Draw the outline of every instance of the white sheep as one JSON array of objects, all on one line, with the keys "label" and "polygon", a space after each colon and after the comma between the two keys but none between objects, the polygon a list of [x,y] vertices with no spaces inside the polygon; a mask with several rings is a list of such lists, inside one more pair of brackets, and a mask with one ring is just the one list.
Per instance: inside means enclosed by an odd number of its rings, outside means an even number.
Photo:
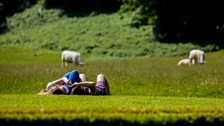
[{"label": "white sheep", "polygon": [[73,63],[75,65],[83,65],[85,64],[81,61],[80,54],[81,53],[73,51],[65,50],[64,50],[61,55],[62,65],[63,68],[64,66],[68,67],[68,63]]},{"label": "white sheep", "polygon": [[190,65],[190,59],[183,59],[179,61],[177,65],[179,66],[184,65]]},{"label": "white sheep", "polygon": [[189,54],[190,65],[191,64],[205,64],[206,63],[205,60],[205,52],[201,50],[195,49],[193,50],[191,50]]}]

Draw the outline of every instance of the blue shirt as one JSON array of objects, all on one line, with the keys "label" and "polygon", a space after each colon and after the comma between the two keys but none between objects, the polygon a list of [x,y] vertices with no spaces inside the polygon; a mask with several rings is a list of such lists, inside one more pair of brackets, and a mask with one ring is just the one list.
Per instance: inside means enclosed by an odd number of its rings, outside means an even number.
[{"label": "blue shirt", "polygon": [[[73,71],[67,73],[62,77],[66,77],[70,82],[71,80],[72,84],[76,82],[80,82],[81,78],[80,80],[79,74],[77,70],[73,70]],[[66,94],[70,94],[71,91],[71,87],[66,83],[64,83],[64,84],[66,88]]]}]

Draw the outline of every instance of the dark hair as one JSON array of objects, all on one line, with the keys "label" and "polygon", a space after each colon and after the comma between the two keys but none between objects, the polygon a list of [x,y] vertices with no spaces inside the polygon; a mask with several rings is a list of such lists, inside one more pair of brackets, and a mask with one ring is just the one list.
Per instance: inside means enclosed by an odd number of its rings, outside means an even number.
[{"label": "dark hair", "polygon": [[[91,93],[91,88],[87,87],[83,87],[79,86],[77,87],[72,89],[71,93],[73,94],[82,95],[90,95]],[[90,93],[89,91],[90,89]]]},{"label": "dark hair", "polygon": [[53,94],[64,94],[64,93],[60,88],[56,88],[52,93]]}]

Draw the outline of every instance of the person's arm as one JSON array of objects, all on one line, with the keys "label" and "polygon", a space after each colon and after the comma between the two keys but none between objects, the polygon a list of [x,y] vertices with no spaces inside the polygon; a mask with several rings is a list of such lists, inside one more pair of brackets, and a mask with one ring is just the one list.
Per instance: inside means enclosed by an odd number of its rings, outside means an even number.
[{"label": "person's arm", "polygon": [[95,82],[89,81],[86,81],[82,82],[75,82],[75,83],[71,85],[71,88],[75,87],[80,86],[90,87],[91,88],[95,86]]},{"label": "person's arm", "polygon": [[56,80],[48,83],[46,87],[46,89],[50,89],[52,87],[60,85],[59,86],[64,82],[64,79],[62,78],[57,80]]},{"label": "person's arm", "polygon": [[67,79],[69,78],[64,77],[62,78],[65,83],[66,83],[71,87],[73,85],[71,81],[69,80]]}]

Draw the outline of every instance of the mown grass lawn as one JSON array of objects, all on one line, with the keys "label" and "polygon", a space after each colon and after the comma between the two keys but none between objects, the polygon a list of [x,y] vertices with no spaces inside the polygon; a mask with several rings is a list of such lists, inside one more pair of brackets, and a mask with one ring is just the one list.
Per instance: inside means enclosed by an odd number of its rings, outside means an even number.
[{"label": "mown grass lawn", "polygon": [[216,98],[199,98],[175,97],[171,97],[135,96],[68,96],[63,95],[59,96],[53,95],[49,96],[27,95],[23,94],[19,95],[13,94],[0,95],[2,103],[0,107],[0,120],[6,119],[12,121],[25,122],[29,124],[38,120],[41,121],[47,120],[51,122],[53,119],[57,122],[61,120],[66,124],[70,122],[83,120],[79,124],[88,124],[95,123],[98,121],[105,123],[100,125],[111,125],[110,122],[115,122],[115,125],[119,121],[121,126],[123,121],[129,125],[140,125],[154,123],[158,125],[167,125],[171,124],[175,125],[181,122],[187,124],[193,124],[198,122],[216,125],[217,121],[219,123],[223,121],[224,117],[223,115],[224,113],[223,109],[224,99]]}]

